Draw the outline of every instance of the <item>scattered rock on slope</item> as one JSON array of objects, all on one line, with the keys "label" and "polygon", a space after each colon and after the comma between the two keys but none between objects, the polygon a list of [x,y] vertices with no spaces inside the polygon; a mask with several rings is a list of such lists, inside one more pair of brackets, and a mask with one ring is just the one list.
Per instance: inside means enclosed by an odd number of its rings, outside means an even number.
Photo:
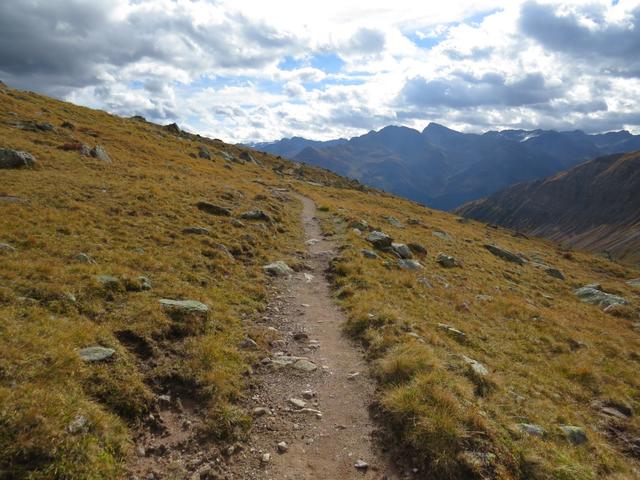
[{"label": "scattered rock on slope", "polygon": [[88,363],[98,362],[108,360],[115,354],[115,350],[113,349],[100,346],[93,346],[89,347],[83,348],[78,351],[79,356],[82,360]]},{"label": "scattered rock on slope", "polygon": [[381,249],[385,249],[391,247],[393,240],[390,236],[380,231],[372,231],[366,238],[367,241],[371,243],[375,247]]},{"label": "scattered rock on slope", "polygon": [[419,262],[415,260],[409,259],[399,259],[397,263],[398,267],[404,270],[419,270],[423,268],[422,264]]},{"label": "scattered rock on slope", "polygon": [[201,201],[196,204],[196,207],[200,210],[213,215],[224,216],[231,216],[231,210],[225,207],[222,207],[205,201]]},{"label": "scattered rock on slope", "polygon": [[242,219],[250,220],[263,221],[268,223],[272,223],[272,218],[268,214],[261,210],[257,209],[242,213],[241,216]]},{"label": "scattered rock on slope", "polygon": [[574,290],[574,294],[583,302],[601,306],[602,307],[608,307],[614,305],[626,305],[630,303],[623,297],[607,293],[601,290],[600,285],[588,285]]},{"label": "scattered rock on slope", "polygon": [[277,261],[264,266],[263,265],[263,270],[268,274],[274,276],[287,276],[292,274],[293,270],[283,261]]},{"label": "scattered rock on slope", "polygon": [[391,247],[392,250],[396,255],[402,259],[411,259],[413,256],[411,251],[407,245],[400,243],[398,243],[392,242]]},{"label": "scattered rock on slope", "polygon": [[16,250],[16,248],[6,243],[0,243],[0,252],[15,252]]},{"label": "scattered rock on slope", "polygon": [[524,260],[517,255],[507,250],[492,244],[485,244],[484,247],[493,254],[504,260],[522,265],[525,263]]},{"label": "scattered rock on slope", "polygon": [[96,145],[92,150],[91,148],[90,154],[91,156],[100,160],[106,163],[112,163],[112,161],[110,157],[102,146],[98,145]]},{"label": "scattered rock on slope", "polygon": [[206,146],[202,145],[198,147],[198,157],[204,159],[211,160],[212,156],[210,152]]},{"label": "scattered rock on slope", "polygon": [[451,268],[459,265],[458,261],[454,257],[447,254],[441,253],[439,253],[436,258],[436,262],[443,267],[447,268]]},{"label": "scattered rock on slope", "polygon": [[208,235],[210,234],[210,230],[204,227],[193,226],[191,227],[186,227],[181,231],[185,234]]},{"label": "scattered rock on slope", "polygon": [[36,167],[37,161],[34,156],[27,152],[8,149],[0,148],[0,169],[12,169]]},{"label": "scattered rock on slope", "polygon": [[587,440],[587,436],[585,431],[582,427],[566,425],[560,425],[558,428],[560,429],[566,440],[574,445],[579,445],[585,443]]}]

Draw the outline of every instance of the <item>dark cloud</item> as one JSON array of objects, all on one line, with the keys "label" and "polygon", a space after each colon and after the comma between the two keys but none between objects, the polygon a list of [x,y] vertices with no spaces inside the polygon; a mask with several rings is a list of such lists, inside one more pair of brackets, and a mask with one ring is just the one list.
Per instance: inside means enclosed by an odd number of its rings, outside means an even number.
[{"label": "dark cloud", "polygon": [[401,91],[398,100],[401,105],[420,108],[425,107],[440,107],[463,108],[482,106],[498,106],[509,107],[531,105],[547,102],[562,95],[565,91],[560,87],[547,85],[543,76],[539,73],[531,73],[513,82],[507,82],[502,75],[494,73],[486,74],[480,78],[476,78],[471,75],[458,73],[455,77],[446,79],[438,79],[428,80],[422,77],[416,77],[407,81]]},{"label": "dark cloud", "polygon": [[[619,70],[622,75],[630,70],[636,73],[640,62],[640,6],[634,9],[625,21],[607,24],[604,17],[604,9],[590,4],[581,7],[580,11],[559,15],[556,6],[540,4],[534,1],[529,1],[522,6],[519,22],[520,29],[523,34],[533,39],[549,50],[569,54],[587,61],[596,61],[602,64],[614,66],[613,71]],[[580,17],[588,18],[594,25],[587,27]]]},{"label": "dark cloud", "polygon": [[259,69],[289,53],[294,53],[299,49],[297,39],[279,32],[264,23],[254,22],[240,15],[228,16],[216,24],[196,24],[188,12],[167,12],[159,10],[135,10],[123,20],[112,20],[113,3],[106,0],[36,0],[21,2],[0,2],[0,73],[8,82],[54,94],[85,86],[103,84],[107,78],[117,77],[122,68],[144,61],[165,65],[193,74],[221,69],[244,68]]}]

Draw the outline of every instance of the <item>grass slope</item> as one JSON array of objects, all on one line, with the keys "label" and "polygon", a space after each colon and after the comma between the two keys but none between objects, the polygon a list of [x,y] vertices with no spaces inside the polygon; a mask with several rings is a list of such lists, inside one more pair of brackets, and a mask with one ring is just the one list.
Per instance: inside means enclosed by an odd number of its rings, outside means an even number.
[{"label": "grass slope", "polygon": [[[513,237],[510,232],[456,222],[456,218],[394,197],[360,189],[358,185],[321,170],[292,165],[272,156],[252,153],[262,165],[225,161],[225,155],[238,159],[243,151],[220,142],[174,132],[139,120],[125,119],[0,86],[0,147],[26,150],[39,158],[37,169],[0,170],[0,241],[16,248],[0,250],[0,477],[37,479],[118,478],[130,454],[136,425],[153,408],[159,394],[178,391],[195,399],[207,412],[202,438],[214,442],[242,436],[250,422],[238,405],[256,358],[238,347],[249,332],[262,344],[250,321],[264,309],[267,289],[262,265],[277,258],[293,262],[303,246],[298,204],[276,187],[292,187],[316,199],[325,231],[344,243],[331,271],[336,297],[349,316],[346,331],[363,342],[379,382],[379,405],[394,441],[412,453],[422,470],[443,478],[557,478],[562,479],[631,478],[638,475],[638,418],[618,419],[603,415],[593,401],[639,410],[639,378],[638,292],[624,282],[640,275],[628,267],[581,253],[560,251],[550,243]],[[347,226],[350,220],[363,218],[403,242],[419,242],[429,249],[421,271],[399,271],[391,254],[365,260],[360,251],[368,243]],[[595,281],[634,302],[612,315],[577,301],[571,288]],[[194,299],[210,306],[206,324],[184,324],[161,311],[159,298]],[[521,267],[493,256],[481,246],[489,241],[562,269],[567,280],[557,280],[529,263]],[[71,141],[103,146],[113,160],[112,164],[58,148]],[[82,363],[77,350],[95,344],[115,349],[112,362]],[[570,445],[557,429],[559,423],[584,427],[589,440],[581,445]],[[230,208],[230,216],[209,215],[194,206],[199,200]],[[445,270],[433,260],[440,251],[454,255],[463,265]],[[544,438],[527,435],[514,426],[518,423],[537,423],[548,432]],[[242,212],[258,208],[270,214],[274,223],[240,219]],[[488,376],[473,374],[462,354],[487,366]],[[53,124],[54,130],[23,129],[26,121]],[[193,226],[208,227],[210,235],[187,235],[181,230]],[[213,160],[194,158],[203,144],[212,152]],[[148,277],[154,288],[141,291],[138,276]],[[113,275],[117,281],[105,287],[96,276]],[[385,219],[390,214],[400,219],[405,227],[394,227]],[[82,429],[71,428],[80,415],[88,421]],[[437,323],[452,325],[465,335],[443,330]],[[96,263],[79,262],[78,253],[88,254]],[[450,239],[433,236],[434,229],[449,233]],[[75,129],[61,128],[63,122],[73,123]]]},{"label": "grass slope", "polygon": [[[117,478],[132,447],[132,428],[153,407],[157,394],[183,392],[206,406],[209,423],[202,436],[215,440],[241,434],[249,420],[236,406],[253,358],[237,347],[247,333],[242,321],[256,315],[265,305],[266,281],[261,265],[274,260],[287,259],[303,247],[298,205],[267,186],[267,182],[285,187],[294,177],[350,185],[348,181],[317,169],[297,168],[276,158],[253,154],[263,164],[224,162],[222,150],[237,159],[242,151],[221,142],[180,135],[139,120],[125,119],[25,92],[0,88],[0,147],[28,151],[39,159],[37,169],[0,170],[0,243],[10,244],[16,251],[0,251],[0,478]],[[205,327],[186,332],[160,308],[159,298],[199,300],[210,307]],[[88,364],[81,361],[77,349],[97,345],[116,349],[113,362]],[[102,145],[113,160],[111,164],[58,147],[73,142]],[[194,206],[201,200],[231,208],[231,216],[212,216]],[[272,216],[274,223],[238,219],[240,213],[257,208]],[[70,433],[70,425],[79,415],[89,421],[82,432]],[[54,131],[23,130],[29,122],[53,124]],[[210,229],[210,235],[187,235],[182,230],[193,225]],[[214,159],[191,158],[201,144],[209,149]],[[146,276],[154,287],[149,291],[137,291],[138,276]],[[119,282],[105,287],[96,279],[100,275],[115,276]],[[95,263],[77,261],[77,254],[86,253]],[[61,128],[63,122],[72,123],[75,129]]]},{"label": "grass slope", "polygon": [[[475,222],[465,223],[444,212],[430,211],[413,203],[385,195],[304,187],[304,191],[322,206],[324,231],[342,240],[344,250],[334,263],[333,276],[336,297],[348,315],[347,331],[363,342],[380,383],[379,398],[381,409],[398,443],[411,449],[423,469],[439,478],[569,479],[630,478],[640,477],[640,422],[636,416],[621,420],[602,414],[602,404],[638,411],[640,404],[640,340],[639,291],[624,281],[640,276],[638,270],[583,253],[564,251],[548,242],[517,237],[506,230],[490,228]],[[418,242],[428,249],[428,255],[420,260],[425,268],[419,271],[399,270],[394,255],[381,253],[381,259],[365,259],[360,250],[372,246],[349,226],[351,221],[362,219],[401,242]],[[599,307],[578,302],[571,290],[592,282],[600,282],[605,290],[628,297],[634,306],[617,310],[616,315],[603,312]],[[529,258],[561,269],[567,280],[558,280],[530,263],[522,266],[499,259],[482,246],[490,242]],[[586,431],[588,442],[575,446],[565,439],[558,425],[580,426]],[[461,266],[446,269],[434,261],[440,251],[455,256]],[[524,433],[517,424],[538,424],[547,433],[542,438]],[[476,375],[462,356],[479,361],[490,371],[487,376]],[[387,220],[392,215],[405,225],[396,228]],[[434,236],[434,231],[445,232],[449,237]],[[443,323],[463,333],[445,329]]]}]

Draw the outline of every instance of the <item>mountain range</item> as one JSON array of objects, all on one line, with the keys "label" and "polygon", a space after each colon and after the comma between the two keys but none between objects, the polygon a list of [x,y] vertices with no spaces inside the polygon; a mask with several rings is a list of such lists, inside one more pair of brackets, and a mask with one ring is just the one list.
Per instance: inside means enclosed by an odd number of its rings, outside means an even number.
[{"label": "mountain range", "polygon": [[586,162],[571,169],[541,180],[519,183],[486,198],[473,201],[461,206],[456,212],[467,217],[516,229],[524,233],[545,237],[563,244],[586,250],[606,252],[613,256],[631,261],[640,261],[640,152],[609,155]]},{"label": "mountain range", "polygon": [[402,126],[388,126],[348,140],[340,139],[324,142],[308,140],[300,137],[288,138],[274,142],[250,144],[252,148],[309,164],[329,169],[339,174],[354,178],[365,184],[414,200],[434,208],[448,210],[456,208],[466,202],[484,197],[516,183],[546,177],[598,156],[640,150],[640,135],[633,135],[625,130],[600,134],[588,134],[580,130],[559,132],[552,130],[513,130],[489,131],[483,134],[463,133],[432,122],[422,132]]}]

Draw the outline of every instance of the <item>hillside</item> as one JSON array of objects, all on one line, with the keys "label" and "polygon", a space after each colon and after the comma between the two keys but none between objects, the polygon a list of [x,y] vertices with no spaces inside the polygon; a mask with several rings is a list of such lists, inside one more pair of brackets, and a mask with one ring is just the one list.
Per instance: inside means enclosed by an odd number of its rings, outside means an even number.
[{"label": "hillside", "polygon": [[640,152],[601,157],[545,179],[515,185],[485,199],[475,201],[458,208],[457,213],[474,219],[515,229],[524,233],[544,237],[569,246],[595,252],[609,252],[612,256],[630,261],[640,262],[640,160]]},{"label": "hillside", "polygon": [[531,131],[519,130],[491,131],[481,135],[462,133],[431,122],[422,132],[405,127],[389,126],[346,141],[314,142],[300,138],[286,139],[266,144],[253,144],[256,149],[329,169],[346,176],[357,179],[365,184],[388,191],[439,209],[450,210],[466,202],[487,196],[515,183],[548,176],[587,160],[606,154],[632,151],[640,148],[640,136],[635,136],[626,131],[589,135],[581,131],[563,132],[536,130]]},{"label": "hillside", "polygon": [[[621,479],[639,476],[640,309],[639,270],[603,258],[560,248],[551,242],[519,236],[367,188],[328,172],[183,132],[175,125],[161,127],[138,118],[123,118],[0,86],[0,365],[0,479],[215,478],[378,478]],[[344,334],[363,348],[354,348]]]}]

